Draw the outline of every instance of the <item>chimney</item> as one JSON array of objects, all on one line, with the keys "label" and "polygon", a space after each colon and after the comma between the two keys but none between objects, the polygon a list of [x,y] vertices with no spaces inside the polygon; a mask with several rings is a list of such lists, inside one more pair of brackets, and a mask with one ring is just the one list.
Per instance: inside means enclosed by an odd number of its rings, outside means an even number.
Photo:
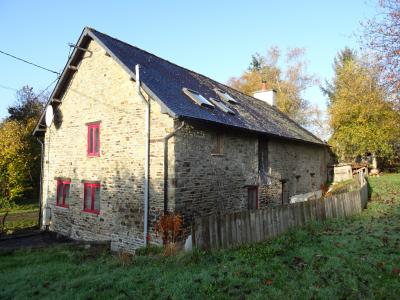
[{"label": "chimney", "polygon": [[267,91],[267,86],[266,81],[262,81],[262,86],[261,91]]},{"label": "chimney", "polygon": [[262,84],[261,90],[254,93],[253,96],[253,97],[265,102],[272,106],[276,107],[276,91],[272,89],[268,90],[267,87],[267,85],[265,81],[263,81]]}]

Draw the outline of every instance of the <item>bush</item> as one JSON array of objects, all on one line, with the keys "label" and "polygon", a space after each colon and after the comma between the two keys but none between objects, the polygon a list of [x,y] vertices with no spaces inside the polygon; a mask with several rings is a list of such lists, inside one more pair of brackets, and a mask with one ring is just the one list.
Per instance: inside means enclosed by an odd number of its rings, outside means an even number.
[{"label": "bush", "polygon": [[182,232],[182,225],[183,221],[181,216],[178,214],[171,213],[168,213],[160,215],[159,220],[155,225],[155,230],[157,234],[161,234],[163,242],[164,248],[164,255],[167,256],[176,255],[177,251],[177,245],[178,239]]}]

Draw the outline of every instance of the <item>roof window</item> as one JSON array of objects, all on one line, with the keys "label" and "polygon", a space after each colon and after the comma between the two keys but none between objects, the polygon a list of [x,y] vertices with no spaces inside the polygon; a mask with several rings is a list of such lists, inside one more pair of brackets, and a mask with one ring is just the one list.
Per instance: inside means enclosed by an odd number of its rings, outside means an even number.
[{"label": "roof window", "polygon": [[224,100],[230,103],[237,104],[239,103],[234,99],[234,98],[224,91],[220,89],[216,88],[214,90],[222,100]]},{"label": "roof window", "polygon": [[201,106],[212,108],[216,107],[199,93],[193,90],[187,88],[183,88],[182,91],[191,99],[196,103]]},{"label": "roof window", "polygon": [[234,111],[230,109],[230,108],[220,101],[218,101],[212,98],[210,98],[210,101],[221,110],[226,113],[234,115],[235,113]]}]

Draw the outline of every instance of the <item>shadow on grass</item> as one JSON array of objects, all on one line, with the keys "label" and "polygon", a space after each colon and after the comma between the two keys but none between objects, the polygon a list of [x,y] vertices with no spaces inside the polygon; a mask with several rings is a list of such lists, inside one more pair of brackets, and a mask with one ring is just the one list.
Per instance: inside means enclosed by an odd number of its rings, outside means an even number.
[{"label": "shadow on grass", "polygon": [[371,198],[373,191],[373,187],[370,183],[370,182],[367,177],[366,179],[368,190],[368,199],[371,200]]}]

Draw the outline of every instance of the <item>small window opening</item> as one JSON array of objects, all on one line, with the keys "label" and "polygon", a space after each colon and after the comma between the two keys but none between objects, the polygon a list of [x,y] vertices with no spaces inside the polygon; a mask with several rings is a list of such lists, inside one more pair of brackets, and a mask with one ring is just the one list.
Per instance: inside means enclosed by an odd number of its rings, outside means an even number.
[{"label": "small window opening", "polygon": [[216,155],[222,155],[223,153],[223,147],[224,141],[223,134],[221,133],[217,133],[212,135],[212,149],[211,154]]},{"label": "small window opening", "polygon": [[256,186],[252,186],[247,188],[248,192],[248,209],[252,210],[254,209],[258,209],[259,207],[258,191],[258,187]]},{"label": "small window opening", "polygon": [[228,102],[235,104],[238,104],[237,100],[236,100],[230,95],[224,91],[220,89],[216,88],[214,90],[221,99]]},{"label": "small window opening", "polygon": [[182,91],[191,99],[197,104],[201,106],[212,108],[214,108],[214,105],[205,98],[199,93],[193,90],[187,89],[188,88],[183,88]]}]

